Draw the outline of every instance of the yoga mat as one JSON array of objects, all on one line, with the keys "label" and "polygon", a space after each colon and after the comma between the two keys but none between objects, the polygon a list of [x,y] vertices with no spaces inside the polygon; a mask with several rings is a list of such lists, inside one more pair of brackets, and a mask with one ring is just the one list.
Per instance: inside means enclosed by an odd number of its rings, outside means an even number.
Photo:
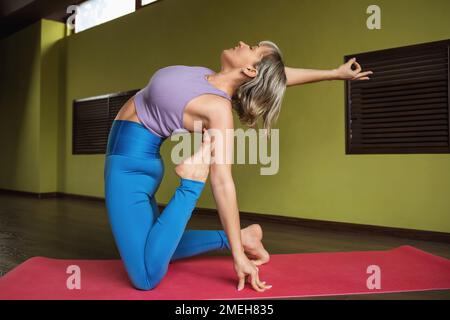
[{"label": "yoga mat", "polygon": [[[259,267],[261,279],[274,286],[262,294],[252,289],[248,282],[241,292],[236,291],[237,279],[234,270],[231,256],[217,256],[213,257],[199,256],[177,260],[171,263],[164,279],[155,289],[148,291],[135,290],[131,285],[120,260],[65,260],[34,257],[26,261],[9,272],[0,279],[0,299],[136,299],[153,300],[250,299],[304,297],[418,291],[450,289],[450,260],[430,254],[410,246],[405,245],[391,250],[323,253],[272,254],[270,262]],[[70,265],[80,266],[80,289],[67,289],[67,280],[73,273],[65,273]],[[367,289],[367,279],[373,275],[378,266],[380,273],[379,281],[380,289]],[[376,281],[372,279],[370,283],[377,285]]]}]

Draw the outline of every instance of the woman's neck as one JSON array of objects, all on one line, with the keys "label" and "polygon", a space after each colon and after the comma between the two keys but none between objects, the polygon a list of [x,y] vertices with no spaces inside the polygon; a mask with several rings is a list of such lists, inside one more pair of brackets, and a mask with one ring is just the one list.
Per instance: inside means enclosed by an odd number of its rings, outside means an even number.
[{"label": "woman's neck", "polygon": [[222,70],[221,72],[212,74],[206,76],[207,81],[214,86],[219,89],[227,93],[231,98],[236,91],[245,81],[234,71],[227,72]]}]

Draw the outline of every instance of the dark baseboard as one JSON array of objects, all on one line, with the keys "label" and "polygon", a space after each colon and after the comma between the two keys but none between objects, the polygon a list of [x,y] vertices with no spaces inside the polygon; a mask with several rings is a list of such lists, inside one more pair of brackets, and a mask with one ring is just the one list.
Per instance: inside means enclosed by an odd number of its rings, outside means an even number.
[{"label": "dark baseboard", "polygon": [[[420,240],[450,243],[450,233],[432,231],[408,229],[369,225],[308,219],[283,216],[271,214],[261,214],[257,213],[240,211],[240,216],[241,220],[252,221],[259,223],[269,222],[292,225],[323,230],[327,230],[365,234],[384,235],[415,240]],[[68,198],[82,200],[104,201],[104,197],[97,197],[56,192],[46,193],[37,193],[0,189],[0,194],[4,194],[20,196],[28,196],[41,199],[52,198]],[[193,214],[198,214],[217,217],[218,213],[216,209],[202,208],[196,207]],[[161,211],[166,205],[158,204]]]},{"label": "dark baseboard", "polygon": [[14,190],[4,189],[0,189],[0,194],[3,194],[15,196],[22,196],[35,198],[42,199],[47,198],[51,198],[60,197],[58,196],[59,192],[39,193],[31,192]]}]

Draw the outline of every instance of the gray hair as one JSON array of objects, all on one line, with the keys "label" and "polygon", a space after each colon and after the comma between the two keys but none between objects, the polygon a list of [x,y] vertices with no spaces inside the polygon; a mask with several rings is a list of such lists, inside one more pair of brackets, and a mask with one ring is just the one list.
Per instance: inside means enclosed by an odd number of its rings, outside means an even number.
[{"label": "gray hair", "polygon": [[281,108],[282,102],[286,88],[287,78],[285,72],[282,52],[275,43],[267,40],[259,42],[260,46],[264,45],[270,48],[270,53],[266,54],[254,67],[258,70],[258,75],[241,85],[236,91],[232,98],[233,109],[235,109],[242,123],[251,127],[255,127],[259,118],[262,118],[264,129],[267,129],[267,134],[270,138],[271,126],[277,121]]}]

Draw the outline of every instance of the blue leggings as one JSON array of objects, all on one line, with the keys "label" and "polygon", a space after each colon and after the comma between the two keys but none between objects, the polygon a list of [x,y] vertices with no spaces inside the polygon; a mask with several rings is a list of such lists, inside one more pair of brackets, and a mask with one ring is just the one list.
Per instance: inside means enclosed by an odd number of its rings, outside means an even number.
[{"label": "blue leggings", "polygon": [[182,178],[174,194],[164,210],[160,213],[155,198],[155,194],[158,189],[164,174],[164,164],[160,155],[160,146],[165,139],[154,134],[139,123],[126,120],[114,120],[108,138],[104,172],[105,188],[105,199],[108,216],[116,244],[128,275],[135,288],[142,290],[150,290],[157,286],[166,274],[170,262],[179,259],[196,255],[217,249],[231,249],[224,230],[184,230],[187,224],[205,185],[204,182]]}]

